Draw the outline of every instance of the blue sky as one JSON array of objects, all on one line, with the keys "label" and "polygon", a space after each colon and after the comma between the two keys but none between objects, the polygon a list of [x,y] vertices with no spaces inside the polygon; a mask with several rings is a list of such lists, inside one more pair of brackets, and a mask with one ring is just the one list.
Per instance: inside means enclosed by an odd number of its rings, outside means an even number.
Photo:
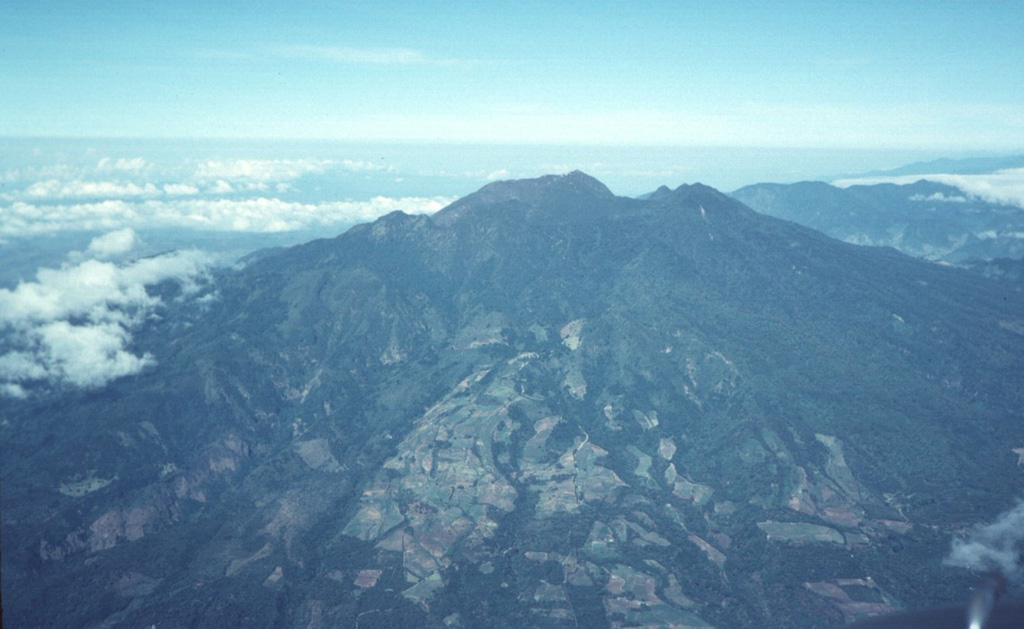
[{"label": "blue sky", "polygon": [[1024,14],[1019,1],[991,2],[325,2],[93,1],[3,0],[0,9],[0,136],[331,139],[350,140],[856,148],[958,151],[1012,151],[1024,148]]},{"label": "blue sky", "polygon": [[[337,233],[395,210],[428,214],[489,182],[583,169],[626,196],[697,180],[728,191],[754,182],[830,178],[930,159],[1024,152],[1024,8],[1013,2],[573,2],[465,2],[141,0],[0,0],[0,299],[0,321],[21,344],[0,357],[0,394],[19,396],[39,380],[91,387],[152,366],[155,357],[132,350],[132,335],[157,308],[145,286],[177,280],[195,300],[211,299],[210,269],[256,247],[290,244]],[[931,176],[978,198],[1024,207],[1024,168],[991,174]]]}]

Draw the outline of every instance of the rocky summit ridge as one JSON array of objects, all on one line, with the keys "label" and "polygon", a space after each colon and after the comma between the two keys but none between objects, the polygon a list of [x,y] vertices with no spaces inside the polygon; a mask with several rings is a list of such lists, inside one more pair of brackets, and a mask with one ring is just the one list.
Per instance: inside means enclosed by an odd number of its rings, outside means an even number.
[{"label": "rocky summit ridge", "polygon": [[972,577],[940,564],[951,536],[1009,506],[1022,480],[1017,449],[1024,448],[1024,299],[998,283],[880,249],[853,246],[755,211],[705,185],[662,188],[645,200],[617,197],[593,177],[577,173],[490,184],[432,216],[390,215],[332,238],[262,255],[217,279],[217,299],[200,307],[180,302],[140,333],[136,341],[160,361],[156,368],[98,390],[53,392],[5,402],[2,450],[3,600],[11,626],[482,626],[826,627],[897,608],[958,601]]}]

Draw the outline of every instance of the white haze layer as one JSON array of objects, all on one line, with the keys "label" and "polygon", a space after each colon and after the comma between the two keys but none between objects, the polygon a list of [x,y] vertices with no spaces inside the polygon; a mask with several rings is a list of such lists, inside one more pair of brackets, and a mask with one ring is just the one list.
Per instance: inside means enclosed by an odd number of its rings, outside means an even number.
[{"label": "white haze layer", "polygon": [[[935,174],[892,176],[835,180],[832,185],[843,188],[855,185],[872,185],[882,183],[890,183],[900,185],[910,184],[920,180],[925,180],[956,187],[968,195],[992,203],[1024,208],[1024,167],[997,171],[993,173],[968,175],[956,174]],[[945,201],[955,201],[955,198],[946,198]]]},{"label": "white haze layer", "polygon": [[1022,566],[1022,552],[1024,552],[1024,501],[1021,501],[1012,509],[999,515],[992,524],[975,526],[967,536],[953,541],[951,551],[945,562],[949,565],[961,567],[980,572],[998,570],[1009,578],[1019,578],[1024,575],[1024,566]]},{"label": "white haze layer", "polygon": [[449,203],[455,198],[436,197],[394,198],[378,197],[365,201],[345,201],[314,203],[304,203],[273,198],[258,197],[247,199],[192,199],[136,201],[117,199],[75,204],[35,204],[18,201],[2,209],[0,216],[0,236],[25,236],[49,234],[64,231],[114,230],[130,227],[136,230],[182,228],[200,231],[225,231],[271,233],[305,230],[329,225],[372,221],[397,209],[410,214],[434,213]]},{"label": "white haze layer", "polygon": [[85,253],[74,252],[70,262],[57,269],[40,268],[34,282],[22,282],[12,290],[0,288],[0,393],[20,397],[27,395],[27,387],[44,383],[89,388],[100,387],[117,378],[137,373],[156,364],[156,359],[149,352],[133,353],[131,332],[152,316],[163,303],[159,297],[149,294],[146,288],[169,280],[180,284],[182,298],[196,298],[206,286],[215,257],[199,251],[178,251],[122,264],[96,259],[79,260],[85,256],[107,257],[124,254],[139,241],[137,235],[129,228],[94,238]]},{"label": "white haze layer", "polygon": [[349,177],[387,176],[394,170],[390,164],[362,159],[262,159],[230,158],[151,161],[141,157],[101,157],[98,161],[24,166],[0,170],[0,238],[19,238],[78,231],[189,229],[195,231],[273,233],[335,228],[372,220],[397,209],[412,214],[433,213],[455,200],[453,196],[379,196],[363,199],[333,199],[330,193],[315,199],[320,182],[309,177],[339,180]]}]

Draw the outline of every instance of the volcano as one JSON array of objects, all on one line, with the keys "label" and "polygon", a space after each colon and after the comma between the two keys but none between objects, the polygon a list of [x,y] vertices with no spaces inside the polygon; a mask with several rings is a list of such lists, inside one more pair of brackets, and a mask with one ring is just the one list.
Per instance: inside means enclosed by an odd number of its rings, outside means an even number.
[{"label": "volcano", "polygon": [[766,215],[702,184],[663,188],[642,200],[617,197],[595,178],[576,173],[491,184],[430,216],[394,213],[333,238],[262,253],[216,279],[216,298],[200,304],[174,300],[134,338],[157,366],[99,389],[34,389],[26,399],[4,399],[2,523],[4,623],[13,626],[409,627],[544,626],[829,627],[904,608],[961,602],[974,576],[942,565],[950,537],[1012,504],[1024,479],[1024,296],[1002,283],[884,249],[855,246]]}]

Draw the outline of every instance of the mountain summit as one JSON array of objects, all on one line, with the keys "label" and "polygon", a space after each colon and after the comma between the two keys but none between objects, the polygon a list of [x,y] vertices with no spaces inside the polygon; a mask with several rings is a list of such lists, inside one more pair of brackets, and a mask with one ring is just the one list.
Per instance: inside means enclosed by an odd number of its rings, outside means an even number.
[{"label": "mountain summit", "polygon": [[953,534],[1006,508],[1022,482],[1018,456],[1024,449],[1024,298],[1000,284],[884,250],[852,246],[763,214],[700,184],[660,190],[646,200],[617,197],[594,178],[577,173],[489,185],[432,216],[392,214],[333,238],[267,254],[217,280],[217,300],[198,308],[181,301],[136,337],[159,366],[104,388],[6,400],[2,460],[4,612],[14,625],[379,626],[547,626],[826,627],[888,610],[960,600],[971,577],[940,564]]},{"label": "mountain summit", "polygon": [[588,207],[615,199],[611,191],[600,181],[580,171],[573,171],[563,175],[550,175],[532,179],[494,182],[463,198],[437,213],[434,218],[439,224],[447,225],[475,207],[521,207],[539,209],[553,209],[568,210],[582,205]]}]

